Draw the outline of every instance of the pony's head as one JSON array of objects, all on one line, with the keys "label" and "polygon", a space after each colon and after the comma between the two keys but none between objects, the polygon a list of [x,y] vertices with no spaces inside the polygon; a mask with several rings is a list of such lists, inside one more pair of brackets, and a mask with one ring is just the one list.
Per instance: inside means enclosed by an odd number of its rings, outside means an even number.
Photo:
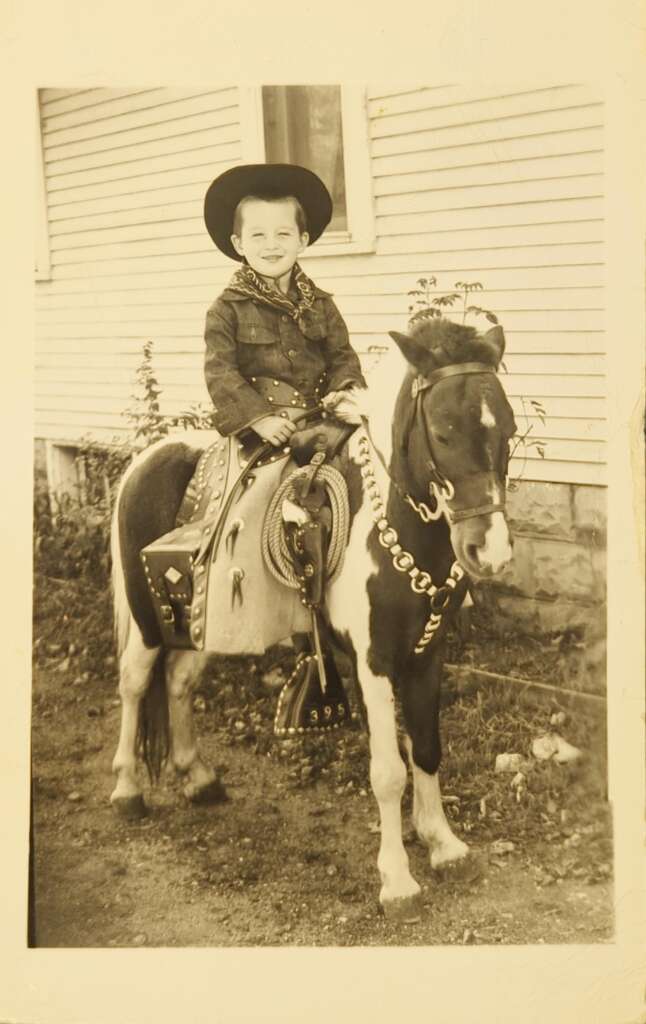
[{"label": "pony's head", "polygon": [[472,327],[437,318],[415,325],[409,334],[389,332],[411,368],[400,391],[394,424],[393,451],[406,475],[406,484],[413,499],[426,502],[433,495],[449,520],[452,544],[456,557],[468,573],[479,579],[498,573],[511,558],[511,541],[504,510],[509,441],[516,429],[513,413],[496,373],[505,349],[503,328],[495,326],[482,335]]}]

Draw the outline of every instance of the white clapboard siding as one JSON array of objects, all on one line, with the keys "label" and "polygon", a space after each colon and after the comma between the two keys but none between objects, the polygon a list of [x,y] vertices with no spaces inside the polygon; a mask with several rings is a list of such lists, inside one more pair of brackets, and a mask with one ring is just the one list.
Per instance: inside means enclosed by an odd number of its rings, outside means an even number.
[{"label": "white clapboard siding", "polygon": [[[102,319],[109,321],[144,319],[151,314],[150,307],[155,307],[159,317],[176,317],[202,315],[210,296],[208,288],[198,295],[187,296],[177,288],[173,293],[164,295],[164,308],[160,309],[160,294],[155,292],[122,293],[119,301],[104,301],[115,296],[102,294],[103,302],[90,301],[90,296],[83,296],[83,301],[77,303],[65,302],[62,306],[49,306],[48,323],[89,322],[95,319],[97,307],[102,309]],[[495,309],[504,323],[504,314],[510,311],[574,311],[578,310],[603,312],[603,289],[591,287],[576,289],[538,289],[534,291],[482,291],[469,299],[488,309]],[[373,312],[399,319],[402,310],[415,298],[397,292],[367,294],[336,292],[336,299],[346,315],[360,314],[364,308],[369,297]],[[462,305],[461,299],[454,307],[458,313]],[[437,298],[439,294],[435,289],[430,295]]]},{"label": "white clapboard siding", "polygon": [[[115,305],[127,301],[127,296],[134,292],[146,296],[153,296],[161,290],[170,296],[181,295],[201,301],[210,295],[213,282],[213,271],[211,265],[202,269],[176,270],[173,275],[173,285],[171,289],[158,272],[121,275],[58,283],[43,282],[36,297],[39,308],[55,308],[62,305],[81,305],[97,301]],[[546,289],[554,293],[571,289],[604,287],[605,273],[603,264],[560,265],[532,267],[532,287],[528,289],[526,269],[489,268],[486,276],[487,288],[492,290],[504,285],[508,293],[522,291],[528,294]],[[334,295],[359,295],[363,296],[392,295],[407,296],[410,291],[417,286],[410,273],[361,274],[348,272],[342,276],[323,275],[321,286]],[[458,276],[457,272],[446,283],[453,288]]]},{"label": "white clapboard siding", "polygon": [[419,192],[447,190],[459,188],[481,188],[532,182],[559,181],[563,183],[579,176],[592,177],[603,172],[603,155],[601,149],[597,151],[554,156],[548,159],[543,157],[518,161],[483,163],[467,166],[434,167],[420,172],[408,171],[397,173],[393,170],[387,176],[375,178],[374,195],[379,198],[391,195],[413,195]]},{"label": "white clapboard siding", "polygon": [[487,86],[471,86],[445,85],[431,89],[425,88],[400,93],[396,91],[383,95],[376,95],[371,89],[368,106],[372,118],[383,118],[384,130],[388,130],[388,118],[397,115],[408,115],[417,110],[425,117],[435,116],[438,111],[450,111],[461,107],[467,117],[484,116],[494,111],[502,117],[521,111],[563,106],[563,97],[571,104],[577,99],[583,102],[589,102],[590,98],[586,89],[579,85],[550,85],[540,88],[519,86],[512,89],[507,84],[493,83]]},{"label": "white clapboard siding", "polygon": [[[54,150],[44,150],[45,168],[49,178],[54,179],[49,186],[53,194],[76,188],[76,184],[86,187],[110,180],[120,180],[127,176],[127,164],[132,161],[131,153],[140,147],[139,153],[144,150],[143,156],[137,156],[138,161],[150,155],[153,160],[164,155],[170,144],[169,139],[177,139],[181,149],[190,149],[191,139],[196,135],[200,136],[206,131],[213,133],[217,128],[220,143],[224,145],[236,140],[240,134],[233,119],[234,113],[227,110],[210,112],[192,116],[181,122],[164,122],[160,124],[105,137],[93,142],[95,153],[107,152],[113,155],[114,170],[97,159],[96,167],[91,162],[89,170],[71,171],[78,174],[78,183],[63,168],[59,174],[58,157],[64,154],[65,158],[70,158],[76,153],[86,155],[87,145],[83,143],[58,148]],[[156,154],[147,153],[146,149],[157,150]],[[69,194],[58,198],[69,198]]]},{"label": "white clapboard siding", "polygon": [[[595,90],[582,84],[541,86],[370,87],[366,102],[376,242],[373,253],[325,255],[323,243],[306,252],[302,265],[336,299],[368,374],[390,342],[389,330],[405,330],[419,277],[436,276],[430,299],[454,288],[459,280],[483,284],[468,302],[494,311],[505,328],[507,347],[503,380],[521,432],[531,425],[531,436],[544,442],[545,458],[530,448],[522,470],[524,478],[603,484],[605,469],[605,297],[603,104]],[[40,97],[51,265],[51,279],[36,283],[36,429],[39,436],[69,443],[89,434],[106,441],[125,435],[143,342],[151,340],[165,410],[178,414],[194,403],[209,403],[202,375],[204,314],[229,277],[234,266],[213,247],[202,223],[202,196],[213,176],[241,161],[246,150],[240,93],[236,85],[219,89],[44,89]],[[545,409],[545,423],[537,415],[532,400]],[[459,305],[450,315],[460,320]]]},{"label": "white clapboard siding", "polygon": [[83,90],[52,90],[46,89],[40,90],[40,99],[43,122],[56,115],[66,113],[70,111],[99,106],[104,103],[111,103],[122,97],[128,96],[133,97],[138,93],[151,93],[152,89],[120,89],[95,87]]},{"label": "white clapboard siding", "polygon": [[586,153],[598,154],[603,148],[603,129],[600,124],[590,127],[577,127],[534,135],[528,135],[505,139],[502,159],[497,158],[500,152],[500,142],[475,141],[455,147],[449,146],[389,154],[374,158],[373,165],[376,188],[382,190],[389,175],[419,174],[430,171],[458,170],[478,166],[485,170],[492,167],[508,168],[512,163],[516,166],[520,175],[524,174],[524,164],[538,160],[544,161],[544,173],[549,175],[556,161],[564,161],[568,156],[577,158]]},{"label": "white clapboard siding", "polygon": [[[131,132],[154,129],[163,126],[165,131],[170,132],[172,124],[177,121],[185,122],[195,115],[237,108],[235,90],[204,91],[181,95],[180,91],[163,89],[153,90],[155,96],[142,107],[140,93],[123,100],[115,101],[114,107],[118,107],[111,116],[86,117],[83,110],[64,117],[65,123],[58,127],[53,119],[44,118],[42,127],[44,148],[47,152],[53,146],[58,148],[85,140],[89,153],[98,140],[104,140],[109,137],[118,144]],[[231,123],[232,114],[222,118],[223,123]]]},{"label": "white clapboard siding", "polygon": [[[491,249],[469,248],[467,240],[460,233],[458,246],[447,236],[439,233],[433,240],[433,249],[392,255],[381,254],[372,265],[378,266],[380,275],[391,273],[407,273],[412,288],[420,276],[432,273],[440,276],[439,281],[448,291],[458,279],[478,280],[488,285],[490,272],[500,268],[522,274],[528,269],[603,265],[604,248],[600,239],[580,244],[527,245],[514,247],[492,245]],[[184,250],[154,251],[148,255],[132,254],[133,246],[127,247],[122,255],[108,256],[101,252],[102,259],[90,262],[82,253],[74,260],[66,257],[65,249],[59,252],[59,263],[52,266],[52,281],[55,288],[66,286],[67,282],[88,278],[100,288],[102,279],[125,274],[135,280],[134,275],[213,271],[231,274],[231,262],[213,247],[196,249],[201,239],[193,238]],[[308,272],[318,271],[317,278],[324,289],[330,277],[342,274],[348,278],[371,277],[365,267],[371,265],[366,259],[360,263],[340,256],[321,259],[310,254],[301,260]],[[497,242],[500,232],[491,233]],[[380,240],[380,248],[385,248],[384,240]],[[530,234],[524,229],[526,239]]]},{"label": "white clapboard siding", "polygon": [[603,124],[601,103],[525,116],[521,115],[507,119],[462,124],[448,122],[428,130],[403,131],[381,136],[374,134],[372,141],[374,155],[379,157],[429,150],[434,151],[486,142],[497,148],[510,139],[524,138],[528,135],[538,135],[569,132],[581,128],[595,128]]}]

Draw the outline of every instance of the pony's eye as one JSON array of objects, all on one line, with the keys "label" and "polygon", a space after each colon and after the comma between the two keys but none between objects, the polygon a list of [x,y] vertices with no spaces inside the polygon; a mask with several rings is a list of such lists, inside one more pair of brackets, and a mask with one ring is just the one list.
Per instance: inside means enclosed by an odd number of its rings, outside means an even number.
[{"label": "pony's eye", "polygon": [[435,434],[435,439],[441,444],[448,444],[449,442],[448,438],[446,436],[439,434]]}]

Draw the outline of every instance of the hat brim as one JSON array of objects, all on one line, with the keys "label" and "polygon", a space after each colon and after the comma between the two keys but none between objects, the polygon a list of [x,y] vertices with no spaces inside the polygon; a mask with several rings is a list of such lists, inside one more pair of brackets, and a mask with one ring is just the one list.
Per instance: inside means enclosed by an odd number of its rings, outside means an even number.
[{"label": "hat brim", "polygon": [[235,166],[226,171],[212,182],[207,191],[204,203],[204,218],[207,230],[218,249],[230,258],[239,261],[243,258],[236,252],[231,242],[234,214],[239,202],[246,196],[257,195],[278,198],[293,196],[300,202],[305,212],[310,244],[317,240],[331,220],[333,206],[331,197],[325,185],[317,175],[302,166],[288,164],[256,164]]}]

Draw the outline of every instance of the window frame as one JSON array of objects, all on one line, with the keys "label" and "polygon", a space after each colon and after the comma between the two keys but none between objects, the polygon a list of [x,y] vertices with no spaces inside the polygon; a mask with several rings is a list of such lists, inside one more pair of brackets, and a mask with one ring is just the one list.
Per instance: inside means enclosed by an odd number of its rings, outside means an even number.
[{"label": "window frame", "polygon": [[35,116],[35,199],[35,234],[34,273],[36,281],[46,281],[51,280],[51,263],[49,239],[48,209],[42,133],[42,125],[40,107],[40,93],[36,89],[34,106]]},{"label": "window frame", "polygon": [[[341,85],[341,107],[348,230],[324,233],[312,249],[305,252],[302,259],[349,254],[371,253],[375,251],[375,221],[373,205],[366,94],[364,87]],[[240,89],[241,148],[243,163],[258,163],[266,160],[262,98],[262,86],[251,86]],[[354,140],[350,147],[347,140]]]}]

